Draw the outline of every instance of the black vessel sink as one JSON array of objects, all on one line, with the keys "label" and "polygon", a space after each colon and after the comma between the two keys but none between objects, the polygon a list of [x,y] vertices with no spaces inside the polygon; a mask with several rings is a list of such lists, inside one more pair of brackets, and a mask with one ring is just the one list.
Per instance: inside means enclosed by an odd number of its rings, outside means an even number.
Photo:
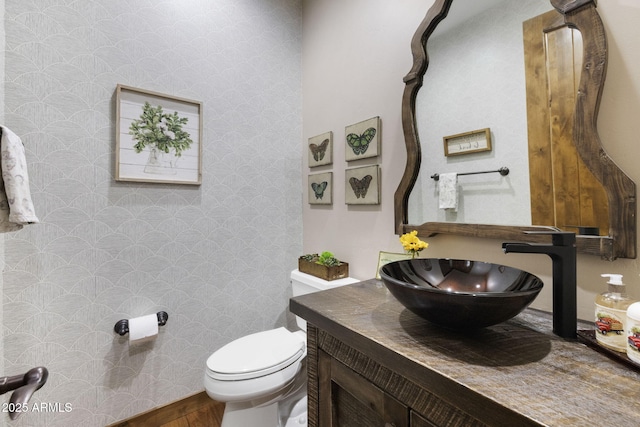
[{"label": "black vessel sink", "polygon": [[517,315],[533,301],[543,287],[543,282],[536,276],[529,273],[512,267],[477,261],[433,258],[427,259],[418,258],[393,262],[385,265],[380,269],[380,275],[384,283],[394,297],[407,308],[419,316],[439,326],[457,330],[466,330],[482,328],[503,322]]}]

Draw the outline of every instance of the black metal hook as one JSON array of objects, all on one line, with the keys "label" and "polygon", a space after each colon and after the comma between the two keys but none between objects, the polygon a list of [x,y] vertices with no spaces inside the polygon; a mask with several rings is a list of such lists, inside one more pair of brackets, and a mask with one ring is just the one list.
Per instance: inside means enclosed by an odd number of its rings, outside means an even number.
[{"label": "black metal hook", "polygon": [[[129,331],[129,319],[122,319],[115,323],[114,330],[115,332],[122,336],[126,335]],[[160,311],[156,313],[158,321],[158,326],[164,326],[167,322],[169,315],[164,311]]]}]

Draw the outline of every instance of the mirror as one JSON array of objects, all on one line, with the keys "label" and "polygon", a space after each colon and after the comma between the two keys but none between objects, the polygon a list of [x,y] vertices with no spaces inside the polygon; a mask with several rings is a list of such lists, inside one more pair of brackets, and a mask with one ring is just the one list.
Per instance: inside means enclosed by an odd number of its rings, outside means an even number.
[{"label": "mirror", "polygon": [[[580,33],[582,40],[582,65],[577,79],[579,83],[575,100],[573,127],[573,142],[576,151],[589,171],[604,188],[608,202],[609,229],[604,236],[579,235],[577,239],[578,252],[600,255],[603,259],[636,258],[635,185],[613,162],[602,149],[596,127],[597,114],[606,71],[606,39],[604,29],[593,0],[551,0],[551,4],[558,12],[558,25],[574,28]],[[416,120],[416,99],[429,65],[428,41],[440,23],[447,24],[446,18],[454,1],[459,2],[463,0],[436,0],[414,35],[411,46],[414,62],[413,67],[404,79],[406,85],[402,103],[402,117],[407,156],[407,163],[403,177],[395,195],[395,210],[396,230],[398,234],[415,229],[423,236],[445,233],[500,239],[518,239],[522,241],[540,242],[549,239],[538,234],[523,234],[524,231],[541,231],[556,228],[531,225],[520,218],[522,226],[504,221],[500,224],[451,222],[447,219],[440,221],[420,222],[409,216],[409,197],[412,191],[422,191],[416,184],[421,167],[422,149],[430,157],[444,157],[442,142],[425,141],[421,146],[420,139],[426,127],[436,127],[437,117],[420,121],[420,133]],[[508,185],[512,180],[500,180],[500,176],[496,174],[497,190],[509,194],[517,192]],[[491,152],[472,154],[480,159],[485,156],[488,171],[507,165],[490,163]],[[436,204],[437,200],[432,189],[428,203]],[[498,4],[496,19],[503,19],[503,11]],[[526,159],[527,155],[524,151],[516,156]],[[527,199],[529,194],[523,190],[522,198]],[[422,171],[430,175],[439,171]],[[477,109],[484,107],[473,105]],[[481,3],[477,0],[471,3]]]},{"label": "mirror", "polygon": [[[525,61],[523,22],[550,11],[553,17],[559,16],[547,0],[456,0],[452,3],[446,19],[437,26],[427,43],[429,63],[422,86],[416,97],[416,126],[421,145],[430,149],[423,150],[419,175],[409,199],[408,221],[413,224],[437,221],[511,225],[532,224],[529,170],[527,124],[527,91]],[[474,175],[458,175],[456,192],[459,200],[456,209],[441,209],[438,202],[440,182],[430,176],[447,172],[468,173]],[[473,174],[479,171],[496,170],[503,166],[510,170],[503,178],[499,173]],[[534,98],[544,102],[545,87],[533,94]],[[447,138],[447,145],[443,145],[443,136],[462,134],[461,137]],[[485,135],[477,132],[470,135],[463,132],[486,129]],[[535,70],[544,77],[544,63]],[[554,221],[535,223],[542,225],[556,225]],[[540,29],[535,28],[535,36],[539,40]],[[572,219],[564,224],[582,223]],[[553,99],[567,103],[562,96]],[[540,45],[540,56],[544,57],[544,51]]]}]

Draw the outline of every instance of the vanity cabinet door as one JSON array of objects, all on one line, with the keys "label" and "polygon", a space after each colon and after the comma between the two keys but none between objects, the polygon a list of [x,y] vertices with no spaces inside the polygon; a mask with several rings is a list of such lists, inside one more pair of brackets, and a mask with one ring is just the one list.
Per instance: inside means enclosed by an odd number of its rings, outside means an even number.
[{"label": "vanity cabinet door", "polygon": [[443,411],[443,413],[433,414],[429,414],[433,417],[432,421],[426,418],[422,415],[414,411],[411,411],[410,422],[411,427],[486,427],[488,426],[465,413],[460,411]]},{"label": "vanity cabinet door", "polygon": [[440,427],[424,418],[416,412],[412,411],[411,413],[410,424],[411,422],[411,427]]},{"label": "vanity cabinet door", "polygon": [[318,356],[319,394],[319,425],[329,427],[409,427],[409,408],[397,400],[325,353],[320,351]]}]

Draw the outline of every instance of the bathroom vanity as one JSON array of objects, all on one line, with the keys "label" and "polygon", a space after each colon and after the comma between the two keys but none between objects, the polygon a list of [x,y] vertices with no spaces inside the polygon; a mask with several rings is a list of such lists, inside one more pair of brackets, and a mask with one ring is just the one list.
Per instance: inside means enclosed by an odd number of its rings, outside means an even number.
[{"label": "bathroom vanity", "polygon": [[640,374],[575,341],[562,339],[551,333],[551,315],[529,308],[508,322],[469,333],[453,332],[434,325],[406,310],[388,291],[382,281],[373,279],[355,284],[291,299],[290,310],[307,320],[309,427],[363,426],[568,426],[640,425]]}]

